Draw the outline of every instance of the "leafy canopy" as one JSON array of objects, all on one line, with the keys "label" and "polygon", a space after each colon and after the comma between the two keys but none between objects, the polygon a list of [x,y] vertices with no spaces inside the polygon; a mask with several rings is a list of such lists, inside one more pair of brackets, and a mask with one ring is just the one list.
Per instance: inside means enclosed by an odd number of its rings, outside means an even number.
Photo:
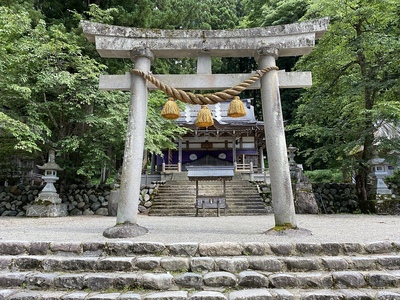
[{"label": "leafy canopy", "polygon": [[314,148],[307,150],[309,164],[319,161],[321,165],[348,168],[360,175],[365,182],[369,170],[368,163],[375,149],[385,152],[399,147],[398,138],[390,139],[386,136],[378,135],[381,126],[389,124],[396,127],[400,121],[399,88],[400,61],[399,17],[400,5],[398,1],[354,0],[341,1],[335,0],[326,0],[322,1],[312,1],[307,14],[307,18],[330,16],[330,26],[311,54],[300,59],[296,69],[303,70],[311,70],[313,74],[313,87],[307,90],[301,99],[297,113],[296,122],[291,128],[296,130],[296,136],[314,141]]}]

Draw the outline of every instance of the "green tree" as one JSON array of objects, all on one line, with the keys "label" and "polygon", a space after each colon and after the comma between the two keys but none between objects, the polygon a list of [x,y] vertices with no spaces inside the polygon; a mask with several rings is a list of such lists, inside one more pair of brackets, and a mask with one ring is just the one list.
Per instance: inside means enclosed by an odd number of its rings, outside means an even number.
[{"label": "green tree", "polygon": [[[2,92],[0,99],[0,135],[2,139],[0,150],[5,158],[16,154],[25,156],[30,153],[32,158],[40,156],[43,162],[49,148],[57,148],[58,162],[65,170],[64,178],[71,181],[77,176],[84,180],[99,178],[101,169],[116,170],[123,153],[129,97],[129,93],[98,91],[99,75],[106,73],[106,65],[99,63],[100,60],[93,50],[93,46],[89,44],[79,28],[68,29],[60,22],[53,25],[46,24],[40,13],[32,7],[16,4],[1,6],[0,23],[0,85]],[[160,97],[154,96],[150,102],[146,142],[146,148],[153,153],[161,153],[162,147],[171,147],[171,143],[166,139],[172,139],[183,131],[173,123],[164,122],[155,112],[160,108]],[[131,63],[123,61],[111,64],[112,70],[121,72],[128,69]],[[107,17],[108,12],[104,12],[103,17]]]},{"label": "green tree", "polygon": [[87,133],[91,131],[90,124],[93,114],[93,104],[103,97],[96,87],[99,75],[104,71],[104,67],[84,54],[80,45],[84,40],[79,32],[68,32],[62,24],[48,26],[41,18],[37,18],[40,14],[32,8],[28,9],[19,5],[13,5],[9,7],[2,6],[1,21],[2,34],[0,38],[2,43],[1,76],[0,85],[3,92],[0,98],[1,119],[4,136],[14,135],[14,148],[20,148],[24,145],[26,151],[41,150],[43,158],[50,147],[61,148],[59,152],[64,160],[75,167],[74,173],[85,152],[79,152],[79,144],[86,144],[83,139]]},{"label": "green tree", "polygon": [[307,11],[309,2],[309,0],[242,0],[245,13],[240,20],[240,24],[242,28],[259,27],[275,25],[287,24],[295,22],[302,18]]},{"label": "green tree", "polygon": [[330,27],[311,54],[302,58],[298,64],[298,69],[310,69],[313,73],[313,85],[302,98],[296,120],[297,135],[302,138],[311,140],[319,146],[313,149],[308,149],[309,163],[317,161],[324,162],[327,167],[337,166],[354,174],[361,204],[364,212],[372,210],[367,201],[371,196],[368,186],[369,161],[373,156],[374,149],[383,152],[399,148],[398,139],[389,140],[384,136],[378,136],[377,132],[383,124],[398,125],[400,118],[399,96],[400,92],[400,61],[399,16],[400,6],[398,1],[356,0],[341,1],[337,0],[313,1],[307,14],[308,18],[330,16]]},{"label": "green tree", "polygon": [[18,53],[24,51],[19,43],[20,41],[24,40],[32,24],[38,21],[37,15],[33,15],[22,6],[18,5],[15,11],[5,7],[0,7],[0,90],[2,91],[0,97],[0,155],[2,158],[0,162],[0,181],[8,179],[13,175],[19,175],[20,168],[15,159],[16,157],[25,158],[34,158],[40,150],[40,144],[44,142],[46,136],[49,132],[33,123],[29,124],[24,112],[31,95],[31,90],[26,87],[27,76],[25,76],[25,72],[20,73],[17,70],[23,62]]},{"label": "green tree", "polygon": [[[298,22],[304,16],[307,11],[309,0],[241,0],[243,12],[240,19],[240,27],[246,28],[251,27],[273,26]],[[284,89],[280,91],[281,95],[282,109],[286,124],[290,124],[293,119],[293,114],[297,108],[297,101],[304,89]],[[254,99],[255,111],[258,119],[262,121],[262,114],[261,101],[258,101],[261,97],[259,89],[251,91],[247,91],[243,94]],[[293,69],[299,57],[280,57],[277,61],[277,66],[282,70],[289,72]],[[242,72],[250,72],[258,68],[254,59],[240,58],[239,60],[244,63],[244,67],[240,67]],[[294,137],[291,132],[287,132],[287,143],[295,145],[301,149],[306,147],[305,141]],[[302,156],[297,157],[298,162],[302,162]]]}]

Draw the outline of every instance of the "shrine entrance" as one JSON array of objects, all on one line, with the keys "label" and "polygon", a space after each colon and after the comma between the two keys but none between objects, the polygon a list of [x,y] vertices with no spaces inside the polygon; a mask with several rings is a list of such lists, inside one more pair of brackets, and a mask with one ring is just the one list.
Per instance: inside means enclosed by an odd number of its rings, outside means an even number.
[{"label": "shrine entrance", "polygon": [[[80,24],[89,41],[95,42],[97,51],[103,57],[132,59],[134,66],[132,72],[122,75],[109,75],[100,77],[100,90],[125,90],[131,92],[131,98],[121,181],[120,199],[118,204],[117,225],[104,231],[105,237],[132,237],[146,233],[147,229],[137,225],[138,196],[140,191],[141,165],[143,155],[148,93],[149,89],[159,88],[172,97],[191,104],[205,105],[223,102],[233,98],[245,89],[260,89],[270,176],[275,221],[275,225],[297,228],[291,184],[279,89],[289,87],[305,87],[311,85],[311,72],[286,72],[277,70],[276,59],[280,56],[297,56],[309,53],[315,45],[315,41],[327,30],[328,18],[299,23],[259,28],[228,30],[156,30],[115,26],[84,21]],[[255,57],[260,69],[251,74],[211,74],[211,57]],[[173,75],[154,75],[149,72],[152,60],[156,58],[181,58],[192,57],[197,58],[197,74]],[[206,90],[223,91],[207,96],[183,92],[187,90]]]}]

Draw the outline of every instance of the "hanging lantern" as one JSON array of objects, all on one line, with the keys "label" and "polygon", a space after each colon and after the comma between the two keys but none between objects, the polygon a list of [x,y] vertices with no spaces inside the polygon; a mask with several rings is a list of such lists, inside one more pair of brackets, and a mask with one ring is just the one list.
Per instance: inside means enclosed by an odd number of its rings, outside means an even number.
[{"label": "hanging lantern", "polygon": [[234,96],[233,99],[230,104],[228,110],[228,116],[231,117],[242,117],[246,115],[246,110],[245,110],[243,102],[240,100],[239,96]]},{"label": "hanging lantern", "polygon": [[208,107],[207,105],[202,105],[201,108],[198,113],[195,123],[197,127],[209,127],[213,125],[214,123],[211,112]]},{"label": "hanging lantern", "polygon": [[173,120],[178,118],[182,115],[180,115],[180,110],[177,104],[174,99],[171,96],[165,104],[161,112],[161,116],[167,119],[169,119]]}]

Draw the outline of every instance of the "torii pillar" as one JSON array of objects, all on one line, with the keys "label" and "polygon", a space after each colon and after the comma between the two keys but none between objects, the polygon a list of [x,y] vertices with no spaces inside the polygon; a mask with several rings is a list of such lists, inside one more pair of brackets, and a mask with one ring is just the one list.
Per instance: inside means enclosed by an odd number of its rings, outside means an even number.
[{"label": "torii pillar", "polygon": [[[295,56],[309,53],[315,45],[315,41],[327,30],[328,18],[305,22],[261,28],[230,30],[155,30],[115,26],[83,21],[81,25],[88,39],[96,43],[96,49],[102,57],[123,58],[132,58],[135,68],[146,72],[150,70],[150,64],[153,56],[160,58],[181,58],[194,57],[198,59],[197,74],[177,75],[154,75],[161,81],[170,86],[184,90],[220,90],[232,87],[248,78],[250,74],[211,74],[211,57],[256,57],[261,69],[268,66],[275,66],[277,56]],[[138,200],[141,177],[141,165],[143,154],[147,104],[147,89],[155,88],[139,76],[128,73],[124,75],[116,75],[100,76],[100,89],[131,91],[131,99],[127,135],[121,181],[121,187],[116,226],[105,230],[104,235],[108,237],[133,237],[147,233],[147,229],[137,225]],[[271,187],[276,226],[297,229],[294,207],[280,99],[279,88],[295,88],[311,86],[311,72],[285,72],[272,70],[263,76],[260,81],[253,84],[247,89],[261,89],[268,158],[271,176]]]},{"label": "torii pillar", "polygon": [[[264,123],[264,129],[265,133],[271,184],[271,189],[274,213],[275,221],[275,226],[283,226],[288,229],[292,229],[297,228],[297,223],[295,217],[295,210],[291,182],[284,127],[280,96],[278,75],[276,70],[272,70],[261,77],[261,88],[262,108]],[[270,66],[276,66],[276,60],[278,56],[278,49],[274,47],[265,47],[257,50],[256,58],[258,62],[260,69]]]},{"label": "torii pillar", "polygon": [[[148,232],[147,229],[137,224],[137,213],[139,201],[139,197],[134,195],[140,195],[141,169],[144,147],[146,120],[147,115],[148,93],[147,84],[145,79],[138,75],[130,74],[130,89],[131,95],[125,146],[121,177],[120,194],[117,211],[117,225],[107,229],[103,232],[104,237],[115,238],[133,237],[142,235]],[[146,72],[150,71],[151,62],[154,58],[153,53],[147,48],[135,49],[131,51],[131,58],[136,69]]]}]

